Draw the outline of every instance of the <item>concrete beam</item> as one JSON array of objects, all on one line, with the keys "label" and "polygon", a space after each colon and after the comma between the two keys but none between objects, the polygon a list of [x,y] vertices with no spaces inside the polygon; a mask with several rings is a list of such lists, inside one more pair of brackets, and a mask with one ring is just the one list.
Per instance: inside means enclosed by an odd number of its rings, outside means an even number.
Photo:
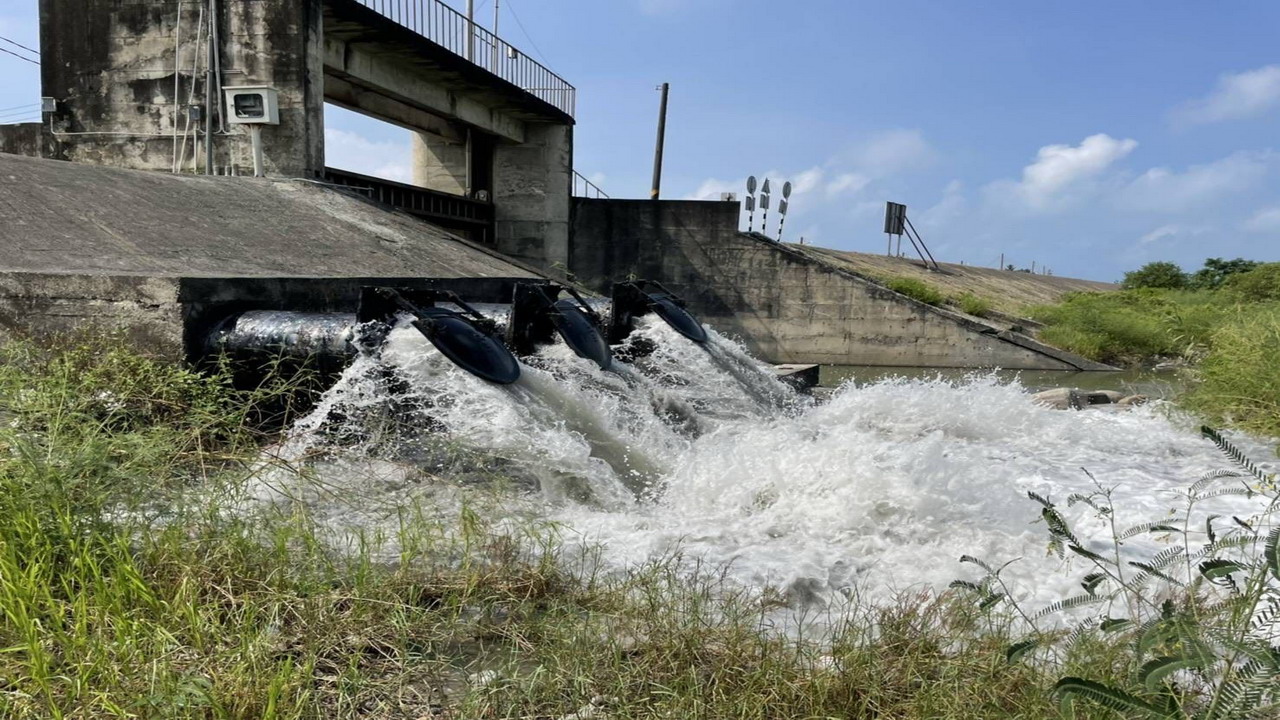
[{"label": "concrete beam", "polygon": [[327,36],[324,42],[324,64],[326,76],[343,79],[349,84],[439,117],[460,121],[515,143],[525,143],[525,123],[501,111],[485,105],[477,100],[455,92],[412,66],[397,62],[394,55],[380,53],[378,43],[350,42]]},{"label": "concrete beam", "polygon": [[327,74],[325,78],[325,100],[339,107],[369,115],[412,131],[432,134],[454,143],[465,143],[465,135],[449,120],[383,94],[354,84],[346,78]]}]

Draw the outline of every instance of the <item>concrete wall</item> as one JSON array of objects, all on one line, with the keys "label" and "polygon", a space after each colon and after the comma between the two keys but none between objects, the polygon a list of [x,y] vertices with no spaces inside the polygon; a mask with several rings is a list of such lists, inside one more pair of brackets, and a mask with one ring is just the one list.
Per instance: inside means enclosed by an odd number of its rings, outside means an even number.
[{"label": "concrete wall", "polygon": [[153,278],[93,275],[64,275],[37,273],[0,272],[0,343],[15,338],[51,339],[57,336],[109,332],[121,332],[130,343],[149,352],[176,359],[184,358],[183,311],[179,301],[179,281],[175,278]]},{"label": "concrete wall", "polygon": [[0,271],[0,344],[15,338],[46,340],[68,335],[93,335],[118,331],[130,343],[149,353],[176,359],[197,359],[205,352],[208,333],[221,321],[234,314],[249,310],[276,310],[353,313],[358,311],[363,287],[377,285],[400,288],[435,287],[453,290],[465,299],[477,302],[493,302],[512,297],[513,284],[529,278],[480,277],[476,278],[366,277],[323,278],[159,277],[6,272]]},{"label": "concrete wall", "polygon": [[[188,104],[205,105],[204,41],[209,25],[200,21],[202,3],[171,0],[124,2],[117,0],[40,0],[43,93],[56,99],[60,106],[52,118],[53,158],[144,169],[169,170],[175,155],[175,127],[180,141],[189,119]],[[318,0],[230,0],[219,3],[220,49],[225,85],[271,85],[279,91],[281,125],[263,130],[267,169],[273,175],[308,177],[323,169],[323,105],[322,16]],[[251,173],[252,163],[248,134],[230,125],[228,134],[214,136],[215,166],[243,174]],[[184,150],[189,169],[193,157],[203,158],[203,151],[194,149],[189,138]]]},{"label": "concrete wall", "polygon": [[779,244],[738,232],[738,203],[718,202],[575,199],[570,269],[579,281],[604,293],[612,280],[633,276],[660,281],[682,296],[699,318],[723,332],[741,337],[755,354],[771,362],[938,367],[1000,367],[1014,369],[1104,369],[1094,363],[955,312],[928,306]]},{"label": "concrete wall", "polygon": [[526,141],[520,145],[498,144],[494,149],[493,174],[493,198],[495,205],[495,235],[498,251],[526,262],[554,275],[563,275],[570,263],[569,247],[573,157],[573,125],[531,123],[526,126]]},{"label": "concrete wall", "polygon": [[16,154],[31,157],[43,157],[47,152],[45,144],[46,136],[41,123],[25,123],[21,124],[0,125],[0,153]]}]

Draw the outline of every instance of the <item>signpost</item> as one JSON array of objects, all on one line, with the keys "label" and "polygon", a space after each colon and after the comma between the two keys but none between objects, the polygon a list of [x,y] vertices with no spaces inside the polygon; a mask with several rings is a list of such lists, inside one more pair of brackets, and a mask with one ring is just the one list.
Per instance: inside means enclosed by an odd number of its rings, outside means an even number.
[{"label": "signpost", "polygon": [[781,243],[782,241],[784,226],[789,204],[789,200],[792,190],[792,185],[789,181],[784,184],[782,191],[782,199],[779,204],[779,209],[780,219],[778,235],[778,242]]}]

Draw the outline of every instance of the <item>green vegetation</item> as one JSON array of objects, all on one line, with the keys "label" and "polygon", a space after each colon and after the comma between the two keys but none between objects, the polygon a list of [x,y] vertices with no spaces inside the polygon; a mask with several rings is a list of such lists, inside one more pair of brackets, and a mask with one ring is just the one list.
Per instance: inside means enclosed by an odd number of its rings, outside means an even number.
[{"label": "green vegetation", "polygon": [[1159,289],[1181,289],[1187,287],[1188,283],[1187,276],[1177,264],[1170,262],[1152,262],[1138,270],[1125,273],[1121,286],[1126,289],[1138,289],[1142,288]]},{"label": "green vegetation", "polygon": [[1198,364],[1195,375],[1197,382],[1186,400],[1190,406],[1220,421],[1228,422],[1237,427],[1273,437],[1280,436],[1280,303],[1273,302],[1250,310],[1241,310],[1230,316],[1210,334],[1208,345],[1211,349]]},{"label": "green vegetation", "polygon": [[1270,263],[1259,266],[1248,272],[1231,276],[1222,285],[1227,297],[1239,303],[1280,301],[1280,263]]},{"label": "green vegetation", "polygon": [[364,537],[350,551],[334,552],[305,508],[236,507],[237,489],[261,471],[257,448],[267,440],[246,419],[290,394],[290,382],[237,392],[223,375],[204,377],[109,346],[56,351],[10,344],[0,367],[0,581],[0,707],[5,718],[287,718],[560,717],[590,706],[617,718],[816,716],[999,717],[1053,714],[1043,671],[1003,661],[1009,624],[948,598],[912,597],[893,607],[864,609],[822,643],[796,642],[762,629],[784,596],[748,594],[719,584],[714,573],[678,572],[675,559],[643,567],[624,577],[602,578],[588,561],[563,559],[552,528],[497,529],[472,507],[447,520],[434,520],[431,507],[403,506],[394,537]]},{"label": "green vegetation", "polygon": [[1218,289],[1231,277],[1238,274],[1247,273],[1257,268],[1263,263],[1238,258],[1233,260],[1225,260],[1221,258],[1210,258],[1205,261],[1203,268],[1188,276],[1188,286],[1194,289]]},{"label": "green vegetation", "polygon": [[925,282],[914,278],[899,277],[886,280],[884,284],[887,288],[924,303],[935,306],[940,305],[944,302],[945,298],[944,294],[936,288]]},{"label": "green vegetation", "polygon": [[[1135,366],[1176,359],[1192,366],[1193,389],[1186,400],[1189,405],[1217,421],[1271,435],[1280,434],[1280,263],[1261,264],[1210,259],[1201,290],[1189,287],[1200,283],[1184,282],[1181,289],[1140,288],[1112,293],[1078,293],[1067,296],[1061,304],[1031,309],[1031,316],[1045,324],[1039,335],[1044,341],[1108,364]],[[1221,280],[1204,280],[1209,274]]]},{"label": "green vegetation", "polygon": [[1152,262],[1135,271],[1126,272],[1121,286],[1126,289],[1175,289],[1214,290],[1222,287],[1236,275],[1249,273],[1259,267],[1263,263],[1242,259],[1227,260],[1220,258],[1208,258],[1202,268],[1194,273],[1185,273],[1177,264],[1170,262]]},{"label": "green vegetation", "polygon": [[[398,508],[396,531],[365,536],[339,551],[305,505],[245,505],[243,487],[268,470],[307,480],[310,470],[262,462],[260,448],[276,439],[257,428],[288,419],[301,379],[274,380],[251,390],[234,390],[226,374],[200,375],[108,345],[55,350],[12,343],[0,353],[0,715],[6,718],[556,718],[793,717],[906,718],[1117,717],[1111,709],[1152,706],[1168,717],[1224,717],[1231,706],[1272,702],[1250,679],[1274,672],[1273,657],[1246,642],[1247,604],[1276,603],[1275,541],[1243,526],[1223,527],[1195,563],[1178,556],[1192,576],[1183,595],[1167,602],[1112,561],[1086,553],[1046,499],[1051,549],[1083,555],[1111,579],[1088,582],[1088,594],[1131,609],[1130,623],[1058,630],[1008,600],[997,571],[938,596],[916,592],[884,605],[858,604],[819,637],[796,639],[770,628],[789,595],[782,591],[749,592],[723,583],[713,568],[692,569],[676,556],[608,577],[581,551],[566,552],[553,526],[516,526],[487,520],[485,491],[476,489],[456,513],[412,503]],[[1227,492],[1220,473],[1191,487],[1196,494]],[[1079,501],[1109,515],[1105,491]],[[1252,491],[1274,494],[1269,479],[1251,475]],[[317,488],[340,500],[339,491],[311,477]],[[1094,603],[1065,598],[1054,610]],[[423,473],[418,483],[446,483]]]},{"label": "green vegetation", "polygon": [[[1098,635],[1082,642],[1046,628],[1034,649],[1011,662],[1008,648],[1020,639],[1014,608],[969,600],[965,590],[904,596],[898,603],[858,607],[818,640],[796,640],[766,628],[786,593],[749,593],[723,584],[712,570],[692,571],[673,557],[613,578],[600,576],[589,559],[563,553],[553,527],[497,527],[472,505],[442,520],[427,507],[404,506],[392,537],[364,537],[349,550],[335,552],[305,507],[239,507],[237,489],[263,471],[258,447],[271,440],[250,422],[298,386],[286,381],[237,392],[224,375],[202,376],[110,346],[58,351],[10,344],[0,367],[0,599],[0,705],[6,718],[554,718],[587,711],[613,718],[728,717],[1055,717],[1060,712],[1051,686],[1059,675],[1084,675],[1121,686],[1138,670],[1126,644]],[[1081,702],[1072,717],[1111,717],[1110,710]]]},{"label": "green vegetation", "polygon": [[965,313],[979,317],[985,317],[991,312],[992,308],[991,303],[987,300],[971,293],[965,293],[952,301]]},{"label": "green vegetation", "polygon": [[[1263,717],[1280,708],[1280,650],[1273,645],[1280,634],[1280,526],[1266,531],[1268,517],[1280,506],[1275,477],[1265,475],[1215,430],[1202,430],[1238,467],[1235,471],[1210,471],[1186,489],[1186,507],[1124,529],[1117,525],[1111,490],[1094,480],[1094,491],[1070,495],[1066,505],[1090,509],[1096,520],[1111,528],[1110,547],[1080,541],[1059,505],[1031,491],[1028,497],[1040,504],[1052,556],[1084,559],[1086,572],[1081,574],[1082,593],[1036,609],[1021,607],[1007,592],[999,569],[972,557],[961,558],[986,571],[981,583],[958,581],[982,605],[1012,604],[1032,631],[1009,648],[1011,660],[1039,651],[1048,634],[1037,625],[1056,613],[1094,609],[1070,634],[1082,642],[1111,635],[1113,645],[1126,647],[1128,671],[1115,680],[1103,680],[1093,668],[1088,678],[1069,674],[1058,681],[1054,690],[1065,706],[1085,701],[1132,716],[1205,719]],[[1269,500],[1256,516],[1222,524],[1219,516],[1207,515],[1203,533],[1191,525],[1196,506],[1223,495],[1262,496]],[[1125,546],[1143,537],[1155,538],[1166,546],[1138,560]],[[1160,583],[1179,589],[1174,595],[1161,598]]]}]

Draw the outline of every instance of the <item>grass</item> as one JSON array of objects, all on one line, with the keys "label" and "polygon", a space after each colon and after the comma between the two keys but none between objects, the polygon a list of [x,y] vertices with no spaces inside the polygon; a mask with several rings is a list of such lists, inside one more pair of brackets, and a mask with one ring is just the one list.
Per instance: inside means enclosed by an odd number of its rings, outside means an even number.
[{"label": "grass", "polygon": [[925,282],[914,278],[898,277],[885,280],[884,285],[889,289],[929,305],[937,306],[942,304],[945,299],[944,294],[936,288]]},{"label": "grass", "polygon": [[1280,264],[1265,264],[1252,271],[1233,276],[1219,290],[1170,290],[1144,289],[1107,293],[1080,293],[1071,295],[1058,305],[1033,308],[1032,316],[1046,325],[1038,334],[1043,341],[1099,361],[1120,366],[1145,366],[1172,359],[1190,366],[1191,391],[1183,399],[1187,405],[1214,421],[1272,436],[1280,436],[1280,302],[1273,284],[1280,275]]},{"label": "grass", "polygon": [[1189,405],[1220,422],[1271,437],[1280,437],[1280,304],[1259,307],[1251,312],[1239,312],[1225,321],[1210,334],[1208,344],[1210,348],[1196,368],[1196,382],[1187,400]]},{"label": "grass", "polygon": [[1189,364],[1190,390],[1181,401],[1213,421],[1270,436],[1280,435],[1280,302],[1231,303],[1222,291],[1164,291],[1142,290],[1103,294],[1075,295],[1058,306],[1039,308],[1033,315],[1047,325],[1038,333],[1041,340],[1099,361],[1121,366],[1143,366],[1169,359]]},{"label": "grass", "polygon": [[989,301],[972,293],[965,293],[952,300],[964,313],[979,317],[986,317],[992,311],[992,306]]},{"label": "grass", "polygon": [[1110,710],[1081,701],[1065,716],[1050,688],[1064,673],[1122,685],[1137,671],[1127,641],[1045,631],[1040,650],[1012,663],[1007,652],[1022,631],[1011,607],[972,600],[964,591],[908,595],[884,605],[857,604],[816,637],[792,637],[773,629],[786,594],[730,587],[712,568],[693,568],[676,556],[610,576],[561,541],[555,527],[491,522],[475,505],[444,516],[431,507],[404,505],[390,535],[361,537],[352,549],[337,552],[302,505],[242,509],[229,498],[260,469],[259,447],[275,439],[254,420],[268,409],[289,408],[290,380],[237,390],[224,373],[202,376],[107,345],[53,349],[10,344],[0,364],[0,710],[3,718],[549,718],[820,717],[879,718],[1115,717]]}]

